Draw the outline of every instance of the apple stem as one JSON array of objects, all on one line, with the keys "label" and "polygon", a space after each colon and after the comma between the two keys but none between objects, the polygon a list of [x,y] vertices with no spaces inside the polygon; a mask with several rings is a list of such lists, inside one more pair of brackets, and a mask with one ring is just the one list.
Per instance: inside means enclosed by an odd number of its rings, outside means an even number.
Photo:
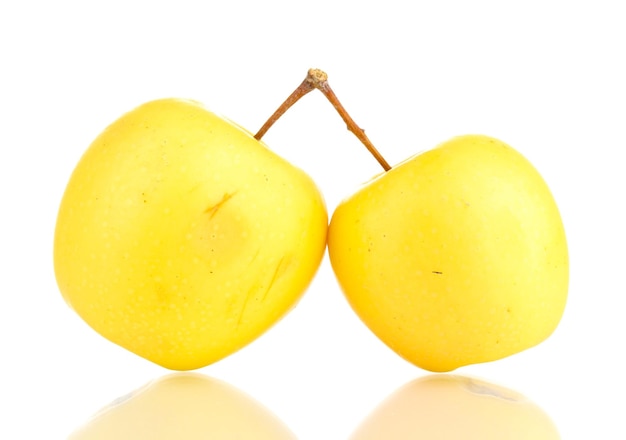
[{"label": "apple stem", "polygon": [[261,128],[253,137],[259,141],[269,129],[294,103],[314,89],[319,90],[333,106],[346,124],[348,129],[358,138],[383,168],[386,172],[392,168],[378,151],[366,135],[363,129],[358,126],[351,117],[340,102],[328,83],[328,77],[326,73],[318,69],[309,69],[306,77],[303,81],[269,118]]}]

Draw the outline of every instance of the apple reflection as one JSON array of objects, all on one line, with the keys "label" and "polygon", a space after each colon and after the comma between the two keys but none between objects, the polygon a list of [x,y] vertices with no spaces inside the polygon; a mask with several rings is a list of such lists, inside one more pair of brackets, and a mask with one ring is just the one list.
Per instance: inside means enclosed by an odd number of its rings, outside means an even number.
[{"label": "apple reflection", "polygon": [[484,381],[463,376],[443,374],[434,374],[415,380],[402,387],[390,396],[365,419],[349,440],[385,439],[390,440],[413,439],[429,439],[446,440],[450,439],[513,440],[521,439],[548,440],[561,439],[557,429],[547,414],[538,406],[519,393]]},{"label": "apple reflection", "polygon": [[155,380],[134,392],[115,401],[95,415],[92,419],[70,436],[69,440],[130,439],[149,439],[153,440],[182,438],[186,440],[201,439],[222,439],[255,440],[270,439],[275,440],[296,439],[295,435],[271,412],[249,396],[237,389],[221,381],[196,373],[175,373]]}]

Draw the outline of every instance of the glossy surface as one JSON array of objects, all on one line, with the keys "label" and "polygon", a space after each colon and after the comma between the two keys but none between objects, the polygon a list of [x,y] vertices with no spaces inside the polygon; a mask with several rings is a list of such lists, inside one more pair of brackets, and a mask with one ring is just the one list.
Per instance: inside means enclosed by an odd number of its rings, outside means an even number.
[{"label": "glossy surface", "polygon": [[455,138],[425,153],[413,157],[370,182],[337,207],[330,224],[328,243],[331,263],[348,301],[363,321],[383,342],[412,363],[431,371],[448,371],[464,365],[495,360],[534,346],[549,336],[560,321],[566,302],[568,286],[568,251],[561,217],[547,185],[532,165],[516,151],[500,141],[483,136],[465,136]]},{"label": "glossy surface", "polygon": [[421,439],[455,440],[460,439],[500,440],[520,440],[524,439],[543,440],[557,440],[561,438],[558,429],[542,408],[519,393],[482,380],[457,375],[432,375],[415,380],[396,391],[383,402],[363,421],[350,438],[350,440],[376,440],[386,438],[396,440]]},{"label": "glossy surface", "polygon": [[186,370],[202,367],[223,358],[257,338],[295,305],[317,270],[325,249],[327,218],[324,202],[315,184],[305,173],[283,160],[243,130],[190,101],[167,99],[145,104],[121,117],[104,131],[87,150],[70,178],[58,214],[54,246],[54,260],[57,283],[66,301],[93,328],[108,339],[145,358],[170,369]]},{"label": "glossy surface", "polygon": [[100,411],[83,426],[75,431],[68,439],[73,440],[148,439],[155,440],[181,438],[188,440],[198,439],[279,440],[296,440],[295,435],[272,413],[248,395],[225,383],[200,374],[190,373],[177,373],[153,381],[136,391],[117,400]]}]

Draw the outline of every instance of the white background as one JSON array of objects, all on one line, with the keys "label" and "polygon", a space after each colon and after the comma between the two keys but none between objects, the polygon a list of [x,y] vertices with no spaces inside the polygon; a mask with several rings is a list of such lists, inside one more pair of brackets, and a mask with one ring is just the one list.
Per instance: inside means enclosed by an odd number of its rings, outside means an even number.
[{"label": "white background", "polygon": [[[625,234],[626,62],[626,14],[620,1],[358,1],[325,0],[309,1],[132,2],[128,1],[84,2],[56,1],[3,2],[0,8],[0,161],[1,221],[0,394],[4,409],[0,417],[0,439],[64,438],[105,404],[169,372],[118,347],[96,334],[71,311],[58,293],[52,267],[52,241],[56,212],[66,181],[84,149],[107,124],[144,101],[169,96],[193,98],[254,132],[314,66],[325,70],[337,95],[391,164],[459,134],[483,133],[505,140],[531,160],[547,180],[561,209],[570,245],[571,283],[567,310],[557,331],[542,345],[501,361],[462,368],[454,373],[478,377],[526,395],[551,417],[564,439],[626,438],[624,356]],[[405,362],[379,342],[351,312],[326,260],[299,306],[262,337],[239,352],[198,372],[224,381],[250,395],[276,415],[301,439],[344,439],[390,394],[409,381],[430,374]],[[319,93],[312,93],[295,106],[264,138],[271,148],[305,170],[316,180],[325,196],[329,210],[380,169]]]}]

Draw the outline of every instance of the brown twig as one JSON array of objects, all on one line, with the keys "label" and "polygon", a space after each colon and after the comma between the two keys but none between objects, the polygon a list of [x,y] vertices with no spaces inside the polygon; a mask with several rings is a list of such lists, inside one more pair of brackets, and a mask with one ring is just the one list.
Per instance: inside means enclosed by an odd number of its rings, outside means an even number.
[{"label": "brown twig", "polygon": [[348,129],[360,140],[379,163],[387,172],[391,167],[374,146],[365,133],[354,121],[340,102],[328,83],[328,78],[326,73],[318,69],[310,69],[307,74],[304,80],[269,118],[254,137],[259,141],[274,123],[297,101],[312,90],[317,89],[322,93],[333,106],[346,124]]}]

